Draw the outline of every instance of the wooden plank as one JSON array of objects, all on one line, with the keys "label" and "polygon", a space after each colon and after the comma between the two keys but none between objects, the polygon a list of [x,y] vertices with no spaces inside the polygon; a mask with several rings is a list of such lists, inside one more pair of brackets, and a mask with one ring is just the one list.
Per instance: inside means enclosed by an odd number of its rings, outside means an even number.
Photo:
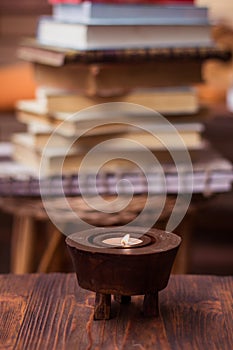
[{"label": "wooden plank", "polygon": [[[27,313],[25,315],[24,322],[19,333],[15,348],[20,349],[66,349],[86,349],[90,340],[86,335],[86,325],[93,316],[93,312],[94,298],[84,291],[80,289],[77,296],[77,288],[76,281],[73,275],[54,275],[43,275],[36,277],[35,286],[28,303]],[[88,301],[91,297],[91,302]]]},{"label": "wooden plank", "polygon": [[[232,299],[233,281],[233,277],[197,276],[176,276],[176,278],[171,278],[168,293],[163,293],[164,298],[160,308],[165,326],[168,339],[170,344],[172,344],[172,349],[185,349],[189,350],[210,349],[224,349],[228,350],[232,348],[233,313],[232,308],[229,304]],[[226,307],[224,311],[222,308],[222,304]]]},{"label": "wooden plank", "polygon": [[103,350],[152,349],[215,349],[228,350],[232,348],[233,341],[232,334],[233,319],[232,304],[233,277],[172,275],[168,287],[160,293],[160,317],[146,318],[142,315],[143,296],[132,297],[131,304],[120,304],[112,300],[113,318],[106,321],[93,321],[95,294],[79,288],[74,274],[40,274],[15,276],[11,275],[0,276],[0,349],[70,349],[99,349]]},{"label": "wooden plank", "polygon": [[27,302],[30,294],[33,289],[33,286],[35,279],[24,278],[22,284],[21,276],[12,275],[9,279],[9,275],[1,275],[0,280],[0,349],[3,350],[9,349],[13,349],[19,332],[24,320],[25,315],[27,306]]}]

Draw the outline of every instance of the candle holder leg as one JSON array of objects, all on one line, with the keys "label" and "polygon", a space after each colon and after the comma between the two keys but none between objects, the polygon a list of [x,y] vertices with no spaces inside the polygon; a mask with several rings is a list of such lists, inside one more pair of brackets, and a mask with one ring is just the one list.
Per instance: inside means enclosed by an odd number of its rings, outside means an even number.
[{"label": "candle holder leg", "polygon": [[108,294],[96,293],[95,302],[94,315],[94,319],[97,320],[106,320],[110,319],[111,309],[111,294]]},{"label": "candle holder leg", "polygon": [[131,296],[126,295],[122,295],[119,294],[115,295],[114,296],[114,300],[119,303],[122,304],[129,304],[131,301]]},{"label": "candle holder leg", "polygon": [[143,314],[147,317],[155,317],[159,316],[159,302],[158,291],[157,291],[153,293],[149,293],[145,294],[144,298],[143,307]]}]

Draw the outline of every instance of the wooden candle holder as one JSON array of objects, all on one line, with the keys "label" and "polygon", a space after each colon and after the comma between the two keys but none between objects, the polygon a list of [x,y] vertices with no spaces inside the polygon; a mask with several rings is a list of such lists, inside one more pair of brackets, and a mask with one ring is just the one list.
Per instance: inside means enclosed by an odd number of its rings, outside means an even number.
[{"label": "wooden candle holder", "polygon": [[[95,308],[94,319],[109,319],[111,315],[111,295],[114,295],[116,300],[122,303],[130,302],[131,295],[144,295],[143,311],[145,316],[158,316],[159,312],[158,292],[166,287],[169,279],[172,267],[176,254],[181,242],[181,238],[175,234],[155,229],[150,229],[146,234],[142,228],[126,227],[115,227],[111,228],[96,228],[72,234],[66,238],[66,242],[71,255],[79,284],[82,288],[96,292]],[[126,234],[130,235],[133,245],[109,245],[109,242],[116,239],[122,239]]]}]

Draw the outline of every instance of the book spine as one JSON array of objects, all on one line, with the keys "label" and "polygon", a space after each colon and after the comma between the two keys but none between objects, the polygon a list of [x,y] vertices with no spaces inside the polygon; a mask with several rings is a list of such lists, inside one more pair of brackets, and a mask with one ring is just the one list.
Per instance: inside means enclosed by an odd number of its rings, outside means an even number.
[{"label": "book spine", "polygon": [[74,62],[87,63],[110,62],[139,62],[159,60],[169,59],[197,59],[201,60],[210,59],[218,59],[223,61],[227,61],[231,59],[232,55],[231,51],[224,50],[214,47],[206,46],[208,47],[203,47],[171,48],[147,48],[137,49],[99,50],[78,50],[72,55],[67,55],[64,59],[64,63],[70,63]]},{"label": "book spine", "polygon": [[136,49],[94,50],[77,50],[69,51],[61,50],[57,51],[56,48],[47,47],[36,43],[26,42],[22,42],[17,51],[17,54],[19,58],[27,61],[40,63],[46,65],[59,67],[65,64],[74,63],[81,63],[85,64],[92,63],[103,63],[107,62],[112,63],[125,63],[129,62],[132,63],[176,59],[180,60],[190,59],[202,61],[206,59],[218,59],[224,61],[229,61],[232,57],[232,52],[229,50],[222,49],[215,46],[189,47],[185,47],[181,48],[177,47],[169,48],[146,48]]}]

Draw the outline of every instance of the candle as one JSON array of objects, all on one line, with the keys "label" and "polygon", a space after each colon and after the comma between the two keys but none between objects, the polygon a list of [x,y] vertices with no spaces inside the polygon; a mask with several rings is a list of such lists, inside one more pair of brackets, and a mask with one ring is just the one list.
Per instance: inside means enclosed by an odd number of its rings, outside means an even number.
[{"label": "candle", "polygon": [[103,240],[103,243],[112,246],[123,247],[127,248],[141,243],[144,242],[140,239],[131,237],[130,236],[129,234],[126,234],[123,238],[119,236],[115,237],[107,238]]}]

